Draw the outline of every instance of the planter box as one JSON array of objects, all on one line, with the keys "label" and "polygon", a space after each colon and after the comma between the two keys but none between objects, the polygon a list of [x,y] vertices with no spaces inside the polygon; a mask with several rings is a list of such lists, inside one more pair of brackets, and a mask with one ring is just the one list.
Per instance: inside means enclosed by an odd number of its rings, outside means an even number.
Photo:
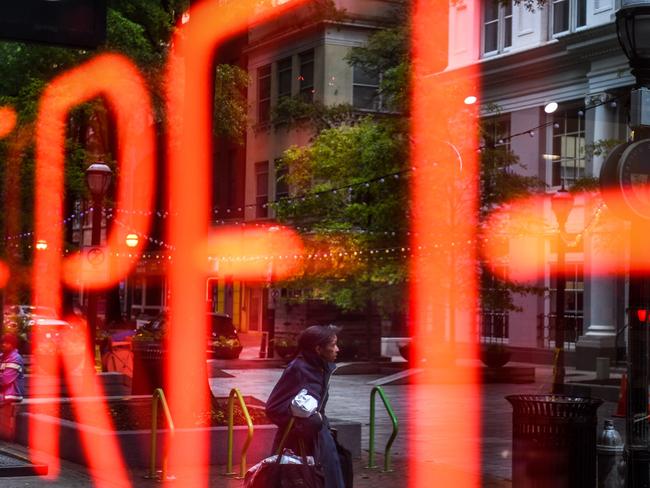
[{"label": "planter box", "polygon": [[[109,431],[43,414],[29,414],[24,403],[16,420],[16,442],[27,445],[29,436],[29,420],[35,423],[34,427],[38,430],[44,426],[58,424],[60,429],[59,438],[59,457],[83,465],[87,464],[81,441],[80,433],[84,431],[101,443],[105,442],[112,437],[117,438],[126,466],[147,468],[150,462],[151,430]],[[210,450],[209,457],[211,464],[220,465],[227,464],[227,426],[187,429],[175,429],[174,442],[189,445],[188,434],[198,430],[206,432],[210,440]],[[255,425],[254,436],[247,453],[247,464],[251,466],[269,455],[277,427],[273,425]],[[357,422],[331,420],[332,427],[337,429],[339,442],[350,450],[355,458],[361,455],[361,424]],[[242,447],[246,439],[247,433],[247,426],[234,426],[234,439],[233,462],[238,463]],[[165,428],[158,431],[158,459],[160,463],[165,438],[169,433]],[[135,401],[150,401],[150,397],[129,397]]]},{"label": "planter box", "polygon": [[[40,375],[40,387],[37,391],[34,385],[36,375],[28,374],[25,377],[26,388],[25,395],[26,398],[47,397],[53,398],[66,397],[70,396],[69,388],[66,380],[60,375]],[[104,372],[96,375],[102,386],[106,396],[121,396],[130,394],[131,390],[131,378],[122,373],[114,372]],[[70,380],[81,383],[82,379],[81,374],[74,374]]]}]

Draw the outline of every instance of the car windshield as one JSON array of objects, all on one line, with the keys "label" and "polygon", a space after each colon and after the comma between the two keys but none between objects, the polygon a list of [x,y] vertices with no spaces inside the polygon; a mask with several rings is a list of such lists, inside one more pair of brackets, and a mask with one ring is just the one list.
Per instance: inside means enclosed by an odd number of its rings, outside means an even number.
[{"label": "car windshield", "polygon": [[[207,315],[210,317],[210,330],[209,335],[216,336],[237,337],[237,333],[232,323],[232,319],[228,314],[211,313]],[[166,314],[158,317],[148,323],[145,327],[145,329],[153,332],[165,332],[168,325],[168,317]]]},{"label": "car windshield", "polygon": [[19,305],[13,305],[5,307],[5,313],[9,315],[24,315],[46,317],[55,317],[56,313],[54,309],[50,307],[41,306]]},{"label": "car windshield", "polygon": [[49,307],[37,306],[30,306],[26,308],[26,313],[30,315],[45,317],[55,317],[56,313],[54,309]]},{"label": "car windshield", "polygon": [[213,335],[224,336],[229,337],[233,337],[237,335],[232,322],[232,319],[229,315],[213,313],[214,314],[209,314],[211,323],[211,331]]}]

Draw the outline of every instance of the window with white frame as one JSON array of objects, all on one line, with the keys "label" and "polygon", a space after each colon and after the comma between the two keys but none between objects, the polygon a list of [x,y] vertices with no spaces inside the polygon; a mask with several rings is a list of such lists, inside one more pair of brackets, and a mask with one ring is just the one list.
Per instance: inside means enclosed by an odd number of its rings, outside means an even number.
[{"label": "window with white frame", "polygon": [[271,65],[269,64],[258,68],[257,73],[258,104],[258,123],[262,124],[268,122],[270,119],[271,93]]},{"label": "window with white frame", "polygon": [[264,218],[268,217],[268,193],[269,171],[269,165],[268,161],[256,162],[255,167],[256,186],[255,190],[256,200],[256,218]]},{"label": "window with white frame", "polygon": [[353,107],[365,110],[380,110],[382,106],[379,89],[380,83],[380,74],[370,72],[358,66],[353,66]]},{"label": "window with white frame", "polygon": [[509,313],[508,309],[505,305],[509,300],[510,293],[505,284],[508,279],[508,265],[502,264],[490,270],[486,268],[481,268],[481,291],[482,295],[481,304],[480,329],[480,340],[490,342],[493,338],[506,339],[509,337]]},{"label": "window with white frame", "polygon": [[563,184],[569,188],[577,179],[584,177],[586,156],[585,151],[585,133],[584,112],[578,108],[572,108],[561,111],[557,111],[553,116],[553,152],[552,157],[553,161],[552,182],[553,186],[559,186]]},{"label": "window with white frame", "polygon": [[314,50],[310,48],[310,50],[300,53],[298,57],[299,59],[299,96],[304,101],[311,102],[314,98],[314,71],[315,65]]},{"label": "window with white frame", "polygon": [[486,147],[497,149],[510,150],[510,138],[511,124],[509,114],[505,114],[486,118],[482,120],[482,127],[483,131],[482,136]]},{"label": "window with white frame", "polygon": [[281,60],[277,62],[278,96],[278,100],[284,97],[290,97],[292,90],[292,58],[288,57]]},{"label": "window with white frame", "polygon": [[512,44],[512,1],[504,5],[496,1],[488,0],[483,3],[483,54],[493,54],[502,52],[508,49]]},{"label": "window with white frame", "polygon": [[586,22],[587,0],[552,0],[551,5],[551,22],[553,35],[575,30],[575,29],[586,26]]},{"label": "window with white frame", "polygon": [[284,163],[283,165],[282,159],[277,159],[274,161],[276,189],[275,194],[275,202],[283,198],[287,198],[289,195],[289,185],[287,180],[288,172],[288,168]]},{"label": "window with white frame", "polygon": [[[564,318],[565,340],[568,342],[575,342],[578,336],[582,335],[583,329],[584,303],[584,287],[583,264],[567,262],[565,266],[566,273],[564,309]],[[549,290],[551,326],[553,330],[555,322],[557,299],[557,267],[553,263],[550,268],[551,273]],[[554,331],[549,337],[555,337]]]}]

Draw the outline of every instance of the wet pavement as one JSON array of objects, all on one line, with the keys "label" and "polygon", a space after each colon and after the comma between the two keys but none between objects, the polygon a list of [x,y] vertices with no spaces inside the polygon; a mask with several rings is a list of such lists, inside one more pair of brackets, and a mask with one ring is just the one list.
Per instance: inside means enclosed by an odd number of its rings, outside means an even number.
[{"label": "wet pavement", "polygon": [[[412,385],[382,385],[399,421],[401,430],[392,448],[392,472],[384,473],[381,468],[366,469],[368,458],[368,425],[370,393],[375,383],[383,375],[337,375],[332,377],[327,412],[329,417],[362,422],[362,458],[355,461],[355,488],[372,488],[407,486],[409,453],[411,449],[421,449],[434,443],[443,447],[453,429],[448,420],[440,416],[439,412],[453,410],[455,402],[462,401],[464,405],[472,405],[470,413],[482,419],[481,433],[470,441],[480,446],[481,467],[469,466],[467,459],[446,453],[444,449],[434,450],[438,454],[429,458],[418,457],[435,478],[435,472],[458,475],[480,469],[481,487],[511,487],[512,409],[504,397],[511,394],[544,394],[551,390],[551,367],[536,365],[536,383],[524,384],[486,384],[472,396],[459,397],[459,392],[468,392],[466,385],[434,384],[419,386],[419,399],[425,399],[410,411],[417,415],[417,426],[408,422],[409,404],[413,391]],[[232,377],[211,378],[211,387],[216,395],[225,397],[234,386],[243,393],[265,401],[283,370],[274,368],[249,370],[226,370]],[[57,480],[30,478],[0,478],[0,487],[88,487],[93,486],[85,467],[63,461],[61,472]],[[383,449],[392,429],[390,420],[382,408],[378,408],[376,442],[378,453],[376,463],[383,466]],[[228,478],[222,475],[225,470],[222,465],[205,474],[210,477],[210,486],[242,487],[242,481]],[[132,470],[132,487],[161,486],[157,482],[144,479],[145,470]],[[605,418],[610,418],[616,407],[615,402],[605,402],[599,410],[599,430]],[[173,486],[184,487],[182,473]],[[622,435],[623,424],[622,419],[616,419],[616,425]],[[109,479],[103,481],[102,486],[119,486]],[[13,450],[24,453],[24,447],[12,445]],[[573,378],[582,373],[569,370]],[[583,373],[588,376],[594,373]]]}]

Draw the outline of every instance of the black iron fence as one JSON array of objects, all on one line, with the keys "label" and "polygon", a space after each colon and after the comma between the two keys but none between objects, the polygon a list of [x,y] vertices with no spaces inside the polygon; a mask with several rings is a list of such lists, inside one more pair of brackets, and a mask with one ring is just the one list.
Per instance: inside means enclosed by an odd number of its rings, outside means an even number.
[{"label": "black iron fence", "polygon": [[509,316],[508,312],[481,311],[479,315],[479,342],[506,342],[509,337]]}]

